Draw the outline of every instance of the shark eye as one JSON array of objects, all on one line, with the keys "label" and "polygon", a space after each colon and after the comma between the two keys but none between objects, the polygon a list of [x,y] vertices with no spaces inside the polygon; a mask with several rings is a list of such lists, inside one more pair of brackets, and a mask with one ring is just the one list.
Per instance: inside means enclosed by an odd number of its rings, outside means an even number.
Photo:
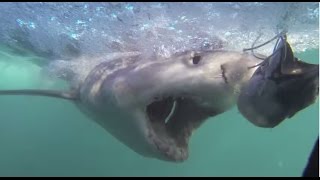
[{"label": "shark eye", "polygon": [[194,56],[192,60],[193,62],[193,64],[198,64],[200,62],[201,58],[201,56],[197,55],[195,56]]}]

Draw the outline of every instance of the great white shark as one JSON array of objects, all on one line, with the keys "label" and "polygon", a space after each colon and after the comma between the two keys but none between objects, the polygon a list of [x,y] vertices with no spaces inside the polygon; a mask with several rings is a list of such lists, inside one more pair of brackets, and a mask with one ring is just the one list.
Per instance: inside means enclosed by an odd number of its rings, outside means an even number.
[{"label": "great white shark", "polygon": [[211,51],[187,51],[174,55],[169,58],[153,60],[144,60],[137,55],[116,58],[112,60],[101,62],[91,69],[84,79],[76,86],[72,87],[69,91],[25,89],[15,90],[0,90],[0,95],[34,95],[47,96],[66,99],[71,101],[86,115],[100,125],[122,143],[140,155],[165,161],[176,162],[182,162],[189,158],[189,141],[192,133],[204,123],[208,118],[216,116],[227,111],[237,104],[237,101],[242,89],[247,86],[250,80],[257,69],[257,64],[262,63],[260,59],[250,53],[244,52],[221,50],[213,50]]},{"label": "great white shark", "polygon": [[250,78],[254,72],[254,68],[248,68],[262,61],[247,53],[219,50],[215,51],[188,51],[174,55],[168,58],[153,60],[144,60],[138,55],[118,57],[112,60],[100,62],[94,67],[90,71],[77,86],[72,86],[69,91],[28,89],[12,90],[1,90],[0,95],[28,95],[47,96],[66,99],[72,101],[85,114],[104,128],[122,143],[141,155],[167,161],[181,162],[189,158],[188,145],[192,132],[196,129],[206,120],[228,110],[234,106],[241,88]]}]

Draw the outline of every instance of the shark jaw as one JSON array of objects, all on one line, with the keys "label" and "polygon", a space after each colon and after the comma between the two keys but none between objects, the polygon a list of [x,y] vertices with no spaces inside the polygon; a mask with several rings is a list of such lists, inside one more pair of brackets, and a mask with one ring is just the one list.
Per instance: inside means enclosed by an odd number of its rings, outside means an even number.
[{"label": "shark jaw", "polygon": [[145,110],[149,127],[150,128],[148,137],[155,149],[160,152],[163,156],[165,160],[169,161],[182,162],[188,159],[189,153],[189,141],[192,135],[192,132],[196,130],[208,117],[213,116],[219,113],[208,108],[201,107],[201,105],[191,97],[173,97],[169,96],[160,99],[156,97],[154,101],[147,105]]}]

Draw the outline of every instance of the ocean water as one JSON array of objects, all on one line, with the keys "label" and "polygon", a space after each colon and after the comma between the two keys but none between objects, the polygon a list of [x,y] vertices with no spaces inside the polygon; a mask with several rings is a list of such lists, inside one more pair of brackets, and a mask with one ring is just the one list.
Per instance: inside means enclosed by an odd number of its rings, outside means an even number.
[{"label": "ocean water", "polygon": [[[243,118],[235,107],[229,111],[206,121],[193,135],[190,142],[190,157],[186,162],[177,164],[142,157],[128,149],[95,123],[82,114],[71,102],[64,100],[44,97],[26,96],[0,96],[0,176],[301,176],[303,170],[319,132],[319,101],[272,129],[265,129],[256,127]],[[63,58],[75,53],[66,52],[64,48],[54,48],[46,41],[39,41],[34,39],[41,37],[51,41],[56,32],[49,28],[46,37],[42,32],[39,37],[35,36],[39,31],[32,29],[24,29],[29,34],[28,45],[21,45],[25,51],[17,51],[9,36],[2,36],[1,43],[5,44],[0,47],[0,89],[38,88],[47,89],[67,89],[68,85],[65,81],[56,77],[43,75],[42,68],[48,64],[52,59]],[[310,63],[319,63],[318,30],[312,25],[305,27],[314,32],[306,38],[304,33],[297,28],[300,21],[293,18],[295,23],[287,25],[292,32],[290,36],[296,56]],[[45,4],[21,4],[5,4],[0,4],[2,14],[9,10],[26,8],[30,9],[50,6]],[[162,56],[167,56],[174,51],[179,51],[190,47],[186,46],[192,42],[188,41],[187,45],[176,49],[166,46],[160,51],[153,51]],[[44,22],[29,14],[20,14],[20,19],[38,22],[38,27],[45,27],[49,24],[40,24]],[[256,36],[251,38],[243,37],[229,44],[230,49],[238,42],[245,40],[250,45]],[[95,52],[92,50],[101,50],[98,42],[97,49],[79,46],[81,52]],[[2,35],[8,35],[10,28],[4,30],[2,25],[0,31]],[[119,13],[123,21],[132,14]],[[19,17],[13,17],[17,27],[21,27],[21,21],[16,21]],[[49,57],[45,52],[52,47],[54,50]],[[0,23],[8,23],[10,18],[0,20]],[[58,43],[64,44],[63,39],[56,38]],[[198,48],[200,43],[196,42],[192,48]],[[88,44],[88,39],[80,40],[84,44]],[[232,6],[238,11],[245,17],[243,11]],[[161,39],[164,45],[169,44],[165,39]],[[195,36],[192,32],[179,38],[186,36]],[[299,43],[298,38],[305,38],[303,42]],[[275,35],[268,32],[266,38]],[[137,45],[141,49],[147,47],[139,44]],[[158,6],[153,8],[165,9],[165,7]],[[112,48],[107,46],[106,50],[110,52]],[[126,4],[125,9],[133,9]],[[192,15],[185,14],[186,19]],[[223,38],[231,38],[229,34]],[[268,25],[266,31],[271,31]],[[78,4],[78,8],[85,4]],[[266,7],[273,7],[269,3]],[[72,13],[69,17],[75,17]],[[143,33],[139,33],[142,39]],[[248,44],[242,44],[242,48]],[[124,46],[122,50],[129,48]],[[146,44],[150,45],[151,40]]]}]

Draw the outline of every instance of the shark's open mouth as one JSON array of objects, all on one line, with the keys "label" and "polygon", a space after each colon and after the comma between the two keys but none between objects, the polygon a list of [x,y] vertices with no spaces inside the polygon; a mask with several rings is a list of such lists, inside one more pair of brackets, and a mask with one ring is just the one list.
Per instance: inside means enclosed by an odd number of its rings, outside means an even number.
[{"label": "shark's open mouth", "polygon": [[190,98],[185,98],[181,97],[177,98],[169,97],[165,97],[167,98],[156,99],[146,107],[146,112],[154,132],[150,134],[150,135],[154,144],[159,151],[170,161],[185,161],[188,157],[188,146],[192,131],[199,127],[202,122],[208,117],[217,114],[205,108],[201,107]]}]

